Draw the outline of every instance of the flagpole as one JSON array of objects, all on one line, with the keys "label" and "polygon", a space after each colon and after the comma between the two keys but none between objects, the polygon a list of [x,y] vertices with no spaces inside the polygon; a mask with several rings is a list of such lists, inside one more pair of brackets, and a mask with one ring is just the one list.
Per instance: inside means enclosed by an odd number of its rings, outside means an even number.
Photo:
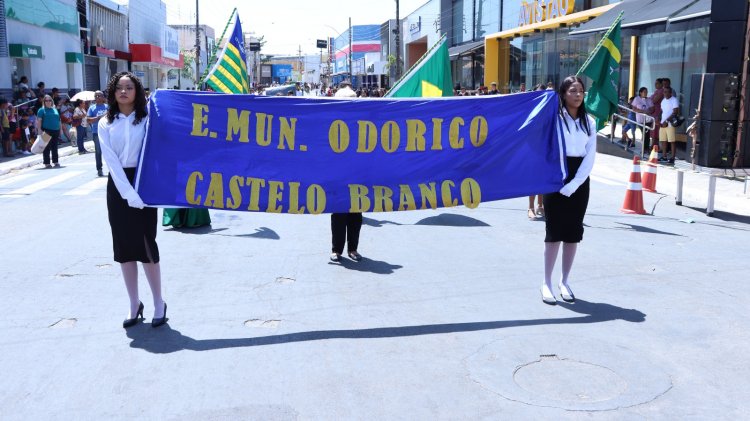
[{"label": "flagpole", "polygon": [[580,75],[583,69],[585,69],[598,52],[601,47],[603,46],[604,40],[608,38],[609,34],[613,31],[617,24],[621,21],[624,11],[621,11],[613,23],[610,27],[605,33],[600,40],[594,49],[589,55],[584,63],[579,69],[576,74],[576,76]]},{"label": "flagpole", "polygon": [[206,67],[199,81],[201,83],[205,82],[206,77],[212,68],[210,65],[212,60],[216,58],[216,54],[218,47],[224,39],[224,37],[229,26],[232,22],[232,20],[238,9],[234,8],[226,25],[223,31],[218,43],[214,45],[214,47],[210,57],[207,60]]}]

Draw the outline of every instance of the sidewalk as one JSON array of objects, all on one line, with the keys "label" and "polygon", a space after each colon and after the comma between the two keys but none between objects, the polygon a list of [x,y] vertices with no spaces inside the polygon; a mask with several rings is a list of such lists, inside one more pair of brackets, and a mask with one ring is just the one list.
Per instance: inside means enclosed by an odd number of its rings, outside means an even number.
[{"label": "sidewalk", "polygon": [[[17,154],[12,157],[4,157],[0,156],[0,176],[4,175],[11,172],[16,171],[36,165],[39,165],[43,163],[43,157],[41,153],[29,155]],[[66,143],[58,147],[58,155],[61,160],[65,157],[78,154],[77,147],[72,145],[72,143]],[[88,140],[83,144],[89,153],[93,153],[94,149],[94,144],[92,140]]]}]

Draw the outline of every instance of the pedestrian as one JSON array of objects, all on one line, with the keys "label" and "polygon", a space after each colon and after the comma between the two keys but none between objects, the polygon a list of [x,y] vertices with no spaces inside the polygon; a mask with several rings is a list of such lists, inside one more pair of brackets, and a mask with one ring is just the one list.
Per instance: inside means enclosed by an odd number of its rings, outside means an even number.
[{"label": "pedestrian", "polygon": [[[636,123],[632,122],[636,120],[635,111],[631,109],[627,114],[628,121],[623,125],[622,130],[622,141],[626,143],[626,148],[634,147],[635,143],[635,137]],[[627,104],[632,106],[635,97],[631,97]],[[631,131],[632,138],[628,136],[628,131]]]},{"label": "pedestrian", "polygon": [[98,134],[98,123],[103,116],[107,114],[108,108],[107,99],[102,91],[97,90],[95,93],[95,103],[89,107],[87,114],[87,122],[91,128],[93,140],[95,148],[95,158],[97,174],[100,177],[104,176],[103,172],[102,157],[102,151],[100,145]]},{"label": "pedestrian", "polygon": [[499,90],[497,88],[497,82],[493,81],[490,85],[490,89],[488,93],[488,95],[497,95],[499,94]]},{"label": "pedestrian", "polygon": [[[61,121],[61,139],[66,138],[68,143],[72,143],[74,139],[70,137],[69,129],[72,122],[72,116],[74,108],[67,97],[58,97],[57,101],[53,94],[53,100],[57,105],[58,111],[60,115]],[[54,92],[57,88],[53,88]]]},{"label": "pedestrian", "polygon": [[551,276],[562,244],[562,275],[558,285],[562,299],[567,302],[575,302],[575,297],[567,281],[573,264],[578,244],[582,239],[583,231],[583,220],[587,207],[589,196],[589,175],[593,167],[596,150],[596,133],[594,120],[588,115],[584,102],[584,82],[579,76],[568,76],[563,81],[558,91],[561,102],[559,110],[559,135],[564,141],[567,165],[567,174],[563,186],[559,192],[544,195],[544,204],[546,215],[546,229],[544,259],[544,281],[541,287],[542,299],[544,303],[554,305],[556,300],[552,292]]},{"label": "pedestrian", "polygon": [[133,187],[140,153],[145,136],[148,114],[143,86],[136,76],[129,72],[119,72],[110,79],[107,88],[107,111],[98,124],[102,153],[109,169],[107,189],[107,207],[113,242],[114,259],[120,265],[130,302],[129,316],[123,323],[124,328],[130,327],[142,320],[144,307],[138,296],[138,271],[137,262],[141,262],[152,293],[154,309],[152,327],[157,327],[166,323],[167,304],[163,300],[162,296],[159,249],[155,240],[157,228],[157,209],[146,206]]},{"label": "pedestrian", "polygon": [[[52,137],[43,151],[43,161],[45,168],[60,167],[58,160],[58,146],[61,124],[59,112],[55,107],[51,95],[43,95],[42,100],[43,106],[37,112],[36,126],[38,135],[44,132]],[[50,155],[51,157],[51,165],[50,162]]]},{"label": "pedestrian", "polygon": [[20,132],[19,149],[23,155],[32,155],[29,151],[30,145],[30,141],[33,137],[31,132],[32,128],[32,125],[29,119],[29,115],[24,110],[20,110],[21,118],[18,123],[19,125]]},{"label": "pedestrian", "polygon": [[[672,87],[663,87],[664,98],[661,103],[662,115],[660,121],[660,132],[659,136],[662,153],[662,157],[658,161],[674,164],[676,153],[676,133],[675,126],[671,123],[671,119],[675,116],[679,115],[679,102],[676,97],[672,95]],[[671,156],[668,157],[667,148],[668,144],[671,150]]]},{"label": "pedestrian", "polygon": [[88,106],[87,101],[79,100],[73,113],[72,120],[72,126],[76,128],[76,143],[79,154],[83,154],[87,153],[84,144],[86,140],[88,124],[87,120]]},{"label": "pedestrian", "polygon": [[[362,261],[362,256],[357,252],[360,233],[363,221],[362,213],[331,213],[331,220],[332,242],[332,252],[329,259],[334,262],[339,262],[346,242],[348,257],[356,262]],[[335,97],[346,98],[356,98],[356,94],[351,88],[349,81],[344,81],[339,86],[339,90],[336,92]]]},{"label": "pedestrian", "polygon": [[9,108],[12,107],[5,97],[0,97],[0,137],[2,140],[3,155],[6,157],[10,157],[14,156],[11,145],[10,113]]},{"label": "pedestrian", "polygon": [[[653,106],[651,116],[654,120],[654,131],[650,134],[652,135],[651,139],[653,143],[658,145],[660,140],[660,132],[661,110],[661,103],[664,97],[662,79],[658,78],[655,82],[655,89],[650,98]],[[660,149],[659,154],[660,159],[664,151]]]},{"label": "pedestrian", "polygon": [[[645,87],[641,87],[638,92],[638,95],[631,101],[631,105],[636,114],[636,120],[638,124],[646,126],[651,124],[652,118],[650,115],[653,110],[653,105],[650,98],[648,96],[648,89]],[[650,148],[650,130],[640,126],[642,131],[643,149],[647,152]]]},{"label": "pedestrian", "polygon": [[[540,195],[532,195],[528,196],[529,203],[528,205],[527,216],[529,220],[535,220],[544,218],[545,214],[543,202],[543,195],[539,194]],[[546,89],[543,84],[539,84],[535,86],[534,91],[542,91]],[[522,82],[521,85],[525,93],[526,84]],[[535,197],[537,201],[537,206],[535,211],[534,205]]]}]

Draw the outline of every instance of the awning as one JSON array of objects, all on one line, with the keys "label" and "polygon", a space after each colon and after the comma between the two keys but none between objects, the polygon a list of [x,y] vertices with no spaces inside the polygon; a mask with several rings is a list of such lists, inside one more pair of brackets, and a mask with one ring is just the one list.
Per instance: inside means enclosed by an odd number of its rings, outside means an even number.
[{"label": "awning", "polygon": [[706,16],[710,16],[711,10],[712,0],[700,0],[681,11],[680,11],[669,19],[670,22],[674,22]]},{"label": "awning", "polygon": [[683,20],[710,14],[711,0],[623,0],[612,8],[591,21],[570,32],[572,36],[606,31],[612,24],[618,15],[623,12],[621,28],[625,29],[670,22]]},{"label": "awning", "polygon": [[115,51],[101,47],[93,46],[91,46],[90,49],[89,54],[92,55],[100,57],[104,57],[115,58]]},{"label": "awning", "polygon": [[34,45],[24,44],[8,44],[10,57],[27,58],[43,58],[42,47]]},{"label": "awning", "polygon": [[479,41],[471,42],[449,48],[448,52],[450,57],[459,56],[477,49],[479,48],[483,48],[485,43],[484,39]]},{"label": "awning", "polygon": [[179,59],[177,60],[162,56],[162,49],[157,46],[149,44],[129,44],[133,64],[146,64],[155,67],[177,68],[182,69],[184,62],[184,58],[182,54],[179,55]]},{"label": "awning", "polygon": [[82,53],[78,52],[65,52],[65,62],[68,63],[84,63],[84,58]]},{"label": "awning", "polygon": [[578,12],[555,18],[491,34],[486,37],[486,40],[493,39],[515,38],[530,33],[548,29],[554,29],[584,22],[603,14],[614,7],[617,4],[611,4]]}]

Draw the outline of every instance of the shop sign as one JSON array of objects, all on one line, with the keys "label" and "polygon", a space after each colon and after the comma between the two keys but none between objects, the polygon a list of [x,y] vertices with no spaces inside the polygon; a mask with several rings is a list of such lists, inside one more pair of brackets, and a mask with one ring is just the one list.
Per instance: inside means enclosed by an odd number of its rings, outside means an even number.
[{"label": "shop sign", "polygon": [[523,1],[520,10],[518,27],[528,25],[559,17],[565,16],[573,12],[575,4],[575,0],[541,0],[529,2]]},{"label": "shop sign", "polygon": [[409,33],[413,35],[414,34],[421,32],[421,16],[419,16],[417,22],[410,23],[409,26]]},{"label": "shop sign", "polygon": [[10,57],[33,58],[43,58],[42,49],[40,46],[23,44],[9,44],[9,53]]}]

